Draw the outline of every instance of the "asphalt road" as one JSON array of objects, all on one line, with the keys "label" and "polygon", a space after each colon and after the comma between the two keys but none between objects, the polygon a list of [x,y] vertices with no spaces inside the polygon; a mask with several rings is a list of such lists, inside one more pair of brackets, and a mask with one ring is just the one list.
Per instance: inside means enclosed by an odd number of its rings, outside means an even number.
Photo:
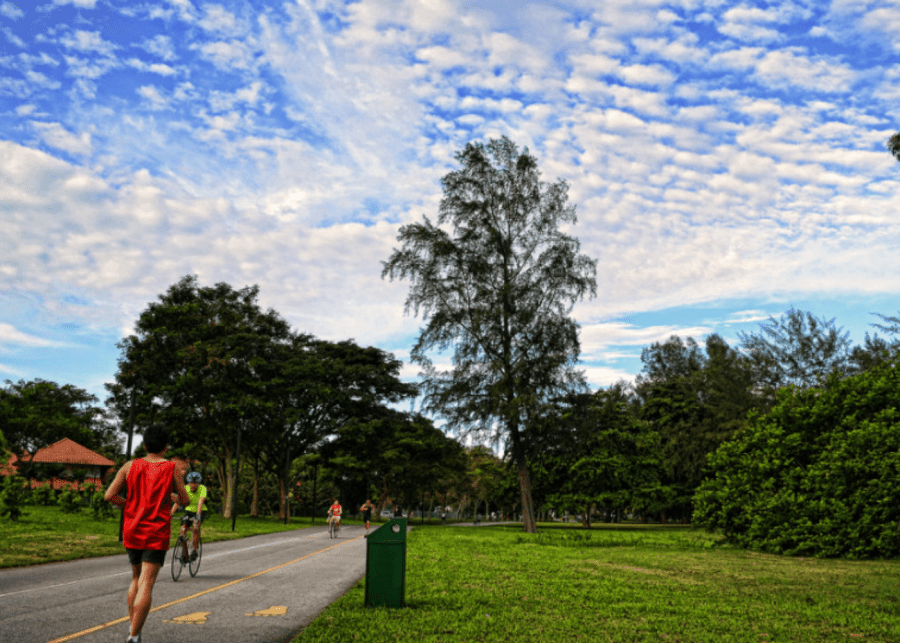
[{"label": "asphalt road", "polygon": [[[170,575],[171,551],[167,554],[165,567],[161,569],[153,595],[153,608],[143,629],[143,643],[221,643],[279,643],[291,641],[312,619],[365,575],[365,528],[358,526],[343,526],[337,539],[330,539],[324,526],[205,545],[198,576],[191,578],[186,567],[177,583]],[[132,571],[124,553],[114,556],[0,571],[0,643],[46,643],[68,641],[80,643],[122,643],[128,634],[126,594]]]}]

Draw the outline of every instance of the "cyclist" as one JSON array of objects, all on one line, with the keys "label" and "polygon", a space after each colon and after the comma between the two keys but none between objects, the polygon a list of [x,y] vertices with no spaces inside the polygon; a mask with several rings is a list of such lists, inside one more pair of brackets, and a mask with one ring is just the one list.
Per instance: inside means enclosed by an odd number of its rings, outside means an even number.
[{"label": "cyclist", "polygon": [[337,498],[332,498],[332,504],[329,509],[328,512],[329,519],[335,522],[337,527],[339,528],[341,520],[342,508]]},{"label": "cyclist", "polygon": [[[194,525],[192,538],[194,551],[191,553],[190,560],[194,561],[197,556],[196,550],[198,546],[200,538],[200,527],[204,516],[203,511],[205,509],[207,494],[207,488],[201,484],[202,478],[201,473],[194,471],[187,474],[186,481],[188,484],[188,494],[190,498],[190,503],[184,507],[185,514],[193,519]],[[184,535],[186,528],[186,522],[181,525],[181,535]],[[173,507],[173,514],[178,508],[177,502]],[[187,550],[184,555],[187,557]]]},{"label": "cyclist", "polygon": [[370,527],[370,522],[372,513],[375,508],[370,499],[367,499],[365,503],[361,506],[360,510],[363,514],[363,519],[364,519],[366,531],[368,532]]}]

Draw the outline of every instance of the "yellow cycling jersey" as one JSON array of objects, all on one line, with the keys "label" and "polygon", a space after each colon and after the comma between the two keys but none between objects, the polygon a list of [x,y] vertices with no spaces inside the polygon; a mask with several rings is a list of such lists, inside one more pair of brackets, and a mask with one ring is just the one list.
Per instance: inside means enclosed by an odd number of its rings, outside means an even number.
[{"label": "yellow cycling jersey", "polygon": [[[196,493],[192,492],[189,485],[186,485],[186,490],[191,500],[190,504],[183,508],[188,511],[197,513],[200,498],[207,498],[207,489],[203,484],[199,485]],[[204,509],[206,508],[206,504],[204,501]]]}]

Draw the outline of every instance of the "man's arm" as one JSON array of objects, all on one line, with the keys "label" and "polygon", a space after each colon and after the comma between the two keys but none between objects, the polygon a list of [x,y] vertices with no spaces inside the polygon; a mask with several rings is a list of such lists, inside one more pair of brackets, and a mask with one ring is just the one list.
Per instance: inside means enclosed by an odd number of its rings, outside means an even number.
[{"label": "man's arm", "polygon": [[126,503],[126,499],[119,494],[126,481],[127,474],[130,469],[131,461],[127,461],[117,473],[113,481],[104,494],[104,500],[112,503],[122,508]]},{"label": "man's arm", "polygon": [[[206,503],[206,495],[201,495],[198,501],[198,508],[197,512],[202,513]],[[204,492],[207,491],[205,487],[204,488]]]},{"label": "man's arm", "polygon": [[173,473],[175,486],[179,501],[182,506],[188,506],[191,500],[184,485],[184,473],[180,468],[176,466]]}]

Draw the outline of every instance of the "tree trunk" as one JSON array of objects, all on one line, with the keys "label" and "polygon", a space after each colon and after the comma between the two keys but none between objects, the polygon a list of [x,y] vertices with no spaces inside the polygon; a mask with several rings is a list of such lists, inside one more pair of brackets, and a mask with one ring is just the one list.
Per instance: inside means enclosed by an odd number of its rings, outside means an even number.
[{"label": "tree trunk", "polygon": [[526,464],[523,458],[518,464],[518,476],[522,500],[522,510],[524,525],[524,531],[527,533],[537,533],[532,496],[530,477]]},{"label": "tree trunk", "polygon": [[259,480],[259,473],[258,469],[259,465],[258,457],[254,463],[253,474],[252,496],[250,512],[251,517],[258,517],[258,502]]},{"label": "tree trunk", "polygon": [[224,444],[225,459],[224,464],[225,465],[224,480],[225,484],[223,490],[223,518],[230,518],[232,514],[231,508],[235,485],[235,472],[231,457],[231,452],[228,444]]},{"label": "tree trunk", "polygon": [[591,529],[591,519],[590,521],[591,507],[592,503],[587,503],[585,507],[585,513],[583,522],[583,526],[588,529]]},{"label": "tree trunk", "polygon": [[279,476],[279,519],[284,520],[286,519],[286,494],[287,492],[284,478]]}]

